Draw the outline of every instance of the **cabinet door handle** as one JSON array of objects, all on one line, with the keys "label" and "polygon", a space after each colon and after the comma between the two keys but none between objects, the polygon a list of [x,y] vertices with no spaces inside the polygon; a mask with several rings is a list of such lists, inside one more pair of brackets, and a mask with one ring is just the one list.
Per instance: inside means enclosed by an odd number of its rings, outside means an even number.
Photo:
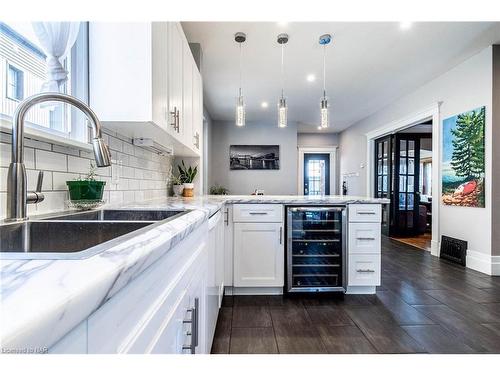
[{"label": "cabinet door handle", "polygon": [[190,340],[191,340],[189,345],[183,345],[181,350],[189,350],[191,354],[195,354],[196,348],[198,346],[198,342],[199,328],[198,330],[199,323],[198,318],[199,320],[199,299],[195,297],[195,303],[193,308],[186,310],[191,314],[190,319],[184,319],[182,323],[190,324],[191,331],[186,332],[186,336],[190,336]]},{"label": "cabinet door handle", "polygon": [[375,273],[375,270],[367,269],[357,269],[356,272],[363,273]]},{"label": "cabinet door handle", "polygon": [[266,215],[269,213],[265,212],[249,212],[250,215]]},{"label": "cabinet door handle", "polygon": [[358,237],[355,239],[360,240],[375,240],[375,238],[371,237]]},{"label": "cabinet door handle", "polygon": [[177,109],[176,120],[176,128],[178,134],[180,131],[180,111],[181,110]]},{"label": "cabinet door handle", "polygon": [[375,215],[375,212],[373,211],[357,211],[358,214],[363,215]]},{"label": "cabinet door handle", "polygon": [[173,128],[175,131],[178,131],[177,126],[178,122],[177,117],[178,119],[178,111],[176,106],[174,106],[173,111],[170,112],[170,113],[172,116],[173,120],[170,124]]},{"label": "cabinet door handle", "polygon": [[229,213],[227,208],[225,211],[225,221],[227,227],[229,224]]},{"label": "cabinet door handle", "polygon": [[282,227],[280,227],[279,234],[279,242],[281,246],[282,243],[282,231],[283,233]]}]

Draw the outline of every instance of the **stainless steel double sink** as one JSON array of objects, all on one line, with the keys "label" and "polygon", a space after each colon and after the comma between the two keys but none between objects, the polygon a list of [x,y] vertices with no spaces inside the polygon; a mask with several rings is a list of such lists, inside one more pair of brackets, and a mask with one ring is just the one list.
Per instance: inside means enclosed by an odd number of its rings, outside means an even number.
[{"label": "stainless steel double sink", "polygon": [[[0,257],[4,259],[58,259],[85,258],[107,248],[99,245],[126,235],[132,236],[139,234],[138,230],[159,222],[163,223],[174,219],[188,212],[188,210],[119,210],[103,209],[101,210],[59,214],[43,218],[21,222],[7,223],[0,225]],[[95,251],[86,251],[93,248]]]}]

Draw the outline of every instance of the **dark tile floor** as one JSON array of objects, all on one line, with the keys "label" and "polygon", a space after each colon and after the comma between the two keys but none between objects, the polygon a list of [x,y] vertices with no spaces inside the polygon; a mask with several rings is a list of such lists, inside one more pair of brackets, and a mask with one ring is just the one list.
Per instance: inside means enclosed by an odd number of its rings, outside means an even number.
[{"label": "dark tile floor", "polygon": [[382,284],[375,295],[346,295],[342,298],[314,296],[291,298],[280,296],[226,296],[220,313],[211,353],[223,354],[252,353],[500,353],[500,277],[491,277],[438,259],[425,252],[384,237],[382,253]]}]

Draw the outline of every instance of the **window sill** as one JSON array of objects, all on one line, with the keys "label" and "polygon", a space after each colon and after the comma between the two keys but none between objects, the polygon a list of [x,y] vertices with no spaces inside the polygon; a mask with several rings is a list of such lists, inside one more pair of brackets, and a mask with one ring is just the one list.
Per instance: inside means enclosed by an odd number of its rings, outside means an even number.
[{"label": "window sill", "polygon": [[[72,148],[80,150],[88,151],[92,151],[92,145],[87,143],[70,139],[54,134],[41,130],[32,126],[31,127],[29,123],[25,125],[24,134],[25,138],[28,138],[49,143],[53,144]],[[12,134],[12,124],[10,120],[0,119],[0,131],[7,133]]]}]

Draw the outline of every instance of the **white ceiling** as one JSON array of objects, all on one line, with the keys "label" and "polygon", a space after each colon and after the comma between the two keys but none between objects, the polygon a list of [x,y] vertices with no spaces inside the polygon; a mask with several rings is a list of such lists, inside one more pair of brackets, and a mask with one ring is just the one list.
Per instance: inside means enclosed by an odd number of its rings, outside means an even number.
[{"label": "white ceiling", "polygon": [[[370,115],[403,95],[411,92],[489,45],[500,41],[500,23],[488,22],[459,22],[415,23],[407,30],[400,29],[399,24],[391,22],[352,23],[340,22],[325,23],[317,22],[269,23],[261,22],[187,22],[182,24],[189,41],[200,43],[203,51],[203,63],[202,68],[206,106],[214,120],[233,120],[239,73],[239,51],[233,35],[240,30],[248,35],[243,47],[243,93],[246,99],[247,121],[276,122],[276,104],[280,91],[280,48],[276,41],[277,34],[287,32],[291,38],[285,48],[285,68],[286,74],[285,95],[288,99],[289,111],[289,121],[298,121],[300,132],[316,132],[319,120],[319,100],[322,94],[322,71],[323,51],[317,40],[321,34],[328,33],[333,34],[333,41],[327,48],[327,93],[330,99],[332,121],[329,131],[337,132]],[[317,78],[314,83],[307,82],[306,75],[313,73]],[[261,107],[262,100],[270,104],[267,110]]]}]

